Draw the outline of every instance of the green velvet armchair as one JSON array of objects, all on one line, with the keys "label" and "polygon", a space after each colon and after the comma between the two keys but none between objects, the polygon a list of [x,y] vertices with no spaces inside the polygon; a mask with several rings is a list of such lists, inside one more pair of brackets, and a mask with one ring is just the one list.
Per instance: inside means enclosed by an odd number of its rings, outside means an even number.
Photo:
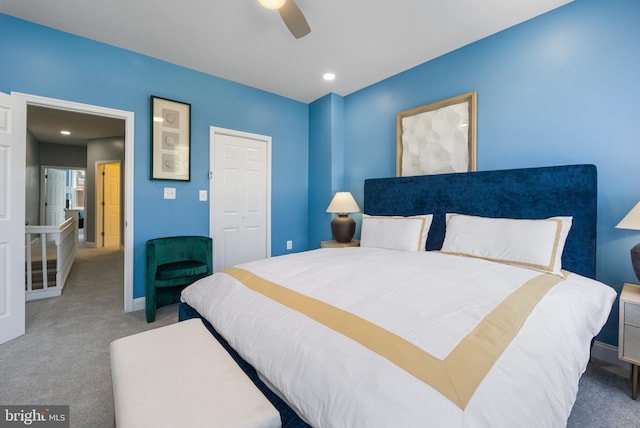
[{"label": "green velvet armchair", "polygon": [[156,309],[163,306],[179,302],[181,291],[187,286],[199,279],[212,274],[212,239],[204,236],[177,236],[149,240],[146,244],[146,319],[149,323],[155,321]]}]

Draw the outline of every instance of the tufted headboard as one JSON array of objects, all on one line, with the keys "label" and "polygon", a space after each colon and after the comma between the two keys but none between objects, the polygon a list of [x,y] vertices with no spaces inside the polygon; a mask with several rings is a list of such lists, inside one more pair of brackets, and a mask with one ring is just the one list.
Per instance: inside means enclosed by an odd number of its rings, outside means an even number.
[{"label": "tufted headboard", "polygon": [[364,213],[371,215],[403,215],[434,214],[426,245],[427,250],[440,249],[444,239],[445,227],[445,213],[449,212],[490,217],[519,218],[535,219],[556,216],[573,216],[573,224],[566,243],[562,259],[562,268],[595,279],[597,200],[597,171],[595,165],[570,165],[566,166],[531,168],[389,178],[367,179],[364,186]]}]

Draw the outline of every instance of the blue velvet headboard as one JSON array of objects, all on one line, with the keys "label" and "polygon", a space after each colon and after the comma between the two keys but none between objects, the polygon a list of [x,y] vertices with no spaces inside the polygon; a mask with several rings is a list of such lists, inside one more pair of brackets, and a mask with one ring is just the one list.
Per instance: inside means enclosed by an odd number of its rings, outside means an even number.
[{"label": "blue velvet headboard", "polygon": [[562,166],[403,177],[372,179],[365,180],[364,191],[364,213],[371,215],[413,215],[434,213],[434,217],[426,245],[427,250],[440,249],[444,239],[445,225],[445,213],[450,212],[491,217],[518,218],[545,218],[555,216],[573,216],[573,224],[566,243],[562,259],[562,268],[595,279],[596,230],[597,210],[597,171],[595,165]]}]

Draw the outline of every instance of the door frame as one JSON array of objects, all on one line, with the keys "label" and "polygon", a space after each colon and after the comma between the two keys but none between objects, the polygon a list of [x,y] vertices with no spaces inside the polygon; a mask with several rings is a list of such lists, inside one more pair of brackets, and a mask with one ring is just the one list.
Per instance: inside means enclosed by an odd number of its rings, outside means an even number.
[{"label": "door frame", "polygon": [[[134,308],[133,289],[134,245],[134,151],[134,112],[62,100],[17,92],[11,92],[11,95],[19,97],[25,100],[27,105],[70,111],[120,119],[125,121],[125,136],[124,140],[125,162],[125,184],[124,189],[125,193],[124,204],[124,249],[124,312],[130,312],[140,308]],[[26,164],[21,167],[26,168]]]},{"label": "door frame", "polygon": [[223,135],[262,141],[266,144],[267,150],[267,169],[266,173],[267,177],[266,214],[266,257],[270,259],[271,255],[271,202],[272,192],[271,188],[272,172],[272,137],[263,135],[219,127],[210,126],[210,141],[209,145],[210,153],[209,180],[209,235],[213,240],[215,227],[215,208],[213,203],[214,199],[213,190],[214,169],[215,152],[214,147],[216,135]]}]

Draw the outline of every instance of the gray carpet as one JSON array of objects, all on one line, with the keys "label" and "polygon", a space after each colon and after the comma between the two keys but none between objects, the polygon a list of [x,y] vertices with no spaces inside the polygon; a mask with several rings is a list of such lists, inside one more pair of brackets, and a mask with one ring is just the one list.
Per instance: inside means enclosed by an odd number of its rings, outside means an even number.
[{"label": "gray carpet", "polygon": [[578,396],[572,412],[569,418],[567,426],[573,428],[581,427],[594,428],[640,428],[640,401],[631,400],[631,389],[630,370],[626,370],[617,365],[607,363],[594,359],[589,364],[585,373],[580,380]]},{"label": "gray carpet", "polygon": [[109,345],[114,339],[152,328],[159,327],[177,321],[177,305],[167,306],[158,311],[156,322],[147,325],[143,311],[123,313],[123,251],[82,248],[75,262],[62,295],[56,298],[28,302],[26,306],[26,334],[0,346],[0,403],[4,405],[70,405],[70,419],[72,427],[113,427],[113,412],[109,357]]},{"label": "gray carpet", "polygon": [[[113,426],[113,412],[109,360],[109,345],[114,339],[152,328],[156,328],[177,321],[177,304],[159,309],[156,322],[147,325],[143,311],[123,313],[123,253],[119,251],[82,248],[61,297],[27,303],[27,331],[25,335],[0,346],[0,404],[41,405],[70,404],[71,427],[104,428]],[[640,401],[631,401],[629,373],[614,365],[609,365],[596,360],[591,363],[581,381],[577,401],[567,427],[612,428],[640,427]]]}]

